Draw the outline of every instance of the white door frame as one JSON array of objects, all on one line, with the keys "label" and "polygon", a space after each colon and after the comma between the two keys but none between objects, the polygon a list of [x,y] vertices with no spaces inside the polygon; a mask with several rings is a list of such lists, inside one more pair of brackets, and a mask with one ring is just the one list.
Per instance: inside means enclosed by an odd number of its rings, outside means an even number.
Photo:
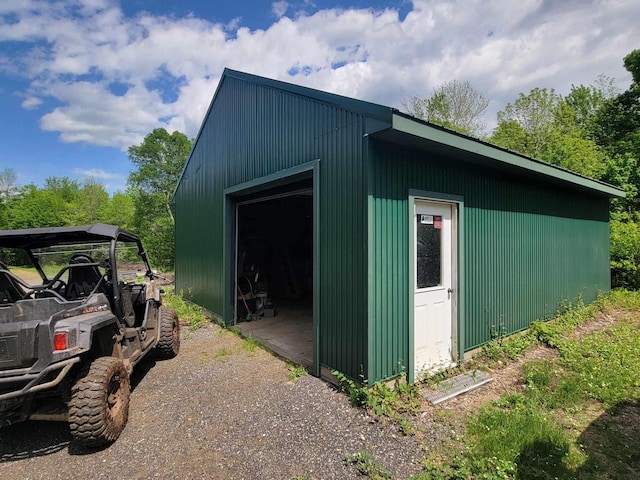
[{"label": "white door frame", "polygon": [[415,207],[416,201],[432,202],[451,205],[452,209],[452,247],[451,278],[453,291],[451,300],[452,338],[452,354],[454,362],[463,357],[464,349],[463,340],[464,326],[464,253],[462,248],[464,209],[463,197],[427,191],[410,190],[408,199],[409,227],[409,248],[407,260],[409,264],[409,292],[409,332],[407,372],[409,382],[415,382],[415,299],[414,295],[415,289]]}]

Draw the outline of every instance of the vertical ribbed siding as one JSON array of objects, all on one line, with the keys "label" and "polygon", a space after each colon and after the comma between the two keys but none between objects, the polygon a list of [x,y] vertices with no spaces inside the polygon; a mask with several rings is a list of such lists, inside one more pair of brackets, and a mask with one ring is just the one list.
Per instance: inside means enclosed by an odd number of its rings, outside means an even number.
[{"label": "vertical ribbed siding", "polygon": [[224,189],[314,160],[319,159],[320,209],[319,256],[321,260],[319,285],[314,285],[314,295],[319,299],[320,363],[332,369],[337,369],[356,379],[366,370],[367,335],[366,230],[366,193],[362,175],[362,137],[364,130],[364,116],[353,112],[284,91],[226,76],[220,87],[176,193],[176,288],[190,293],[193,301],[222,316],[225,281],[223,239]]},{"label": "vertical ribbed siding", "polygon": [[466,263],[467,311],[465,348],[469,350],[489,340],[491,334],[511,333],[528,327],[532,320],[552,317],[562,301],[575,302],[578,297],[591,302],[599,292],[609,290],[608,215],[608,200],[567,193],[557,189],[514,184],[511,190],[507,182],[496,182],[493,188],[478,198],[466,201],[466,237],[464,241]]},{"label": "vertical ribbed siding", "polygon": [[403,312],[408,312],[409,305],[408,260],[409,253],[407,211],[407,191],[405,174],[410,173],[400,168],[394,168],[391,162],[376,161],[375,151],[370,148],[373,160],[369,165],[369,190],[373,195],[370,235],[371,261],[369,267],[370,285],[372,285],[371,297],[369,301],[369,335],[371,339],[369,358],[369,381],[373,382],[396,375],[409,368],[407,353],[409,329],[408,316]]},{"label": "vertical ribbed siding", "polygon": [[[321,364],[340,370],[357,379],[366,371],[367,333],[366,232],[365,228],[366,200],[362,176],[362,139],[363,119],[358,115],[341,111],[338,125],[326,124],[322,131],[327,132],[321,143],[327,150],[321,154],[321,213],[320,252],[321,258],[320,287],[314,294],[320,294],[321,310],[320,337]],[[336,162],[329,159],[341,159]]]},{"label": "vertical ribbed siding", "polygon": [[372,226],[370,277],[370,336],[373,340],[369,376],[375,379],[383,379],[400,373],[408,366],[409,352],[408,325],[409,321],[408,296],[413,293],[409,283],[408,234],[408,190],[413,189],[463,196],[465,212],[464,236],[461,240],[465,256],[465,311],[464,348],[469,350],[489,340],[492,334],[511,333],[527,327],[533,320],[547,317],[555,312],[559,304],[565,300],[574,301],[579,295],[586,301],[593,301],[598,291],[609,290],[608,199],[590,196],[537,182],[463,164],[451,159],[443,160],[429,155],[371,142],[369,185]]}]

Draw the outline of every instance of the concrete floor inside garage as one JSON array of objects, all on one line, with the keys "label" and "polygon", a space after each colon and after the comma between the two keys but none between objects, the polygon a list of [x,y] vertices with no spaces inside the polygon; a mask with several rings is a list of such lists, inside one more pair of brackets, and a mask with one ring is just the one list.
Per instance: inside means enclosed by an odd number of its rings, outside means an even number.
[{"label": "concrete floor inside garage", "polygon": [[262,318],[248,322],[239,322],[233,327],[244,336],[252,338],[277,354],[309,369],[313,367],[313,329],[312,306],[310,302],[289,300],[276,305],[276,316],[268,318]]}]

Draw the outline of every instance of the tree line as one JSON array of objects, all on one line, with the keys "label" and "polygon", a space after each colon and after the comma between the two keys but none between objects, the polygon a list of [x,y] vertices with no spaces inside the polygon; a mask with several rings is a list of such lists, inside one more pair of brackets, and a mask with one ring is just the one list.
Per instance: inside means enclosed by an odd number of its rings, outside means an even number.
[{"label": "tree line", "polygon": [[[628,54],[624,59],[624,66],[632,74],[632,82],[627,90],[619,92],[611,78],[601,74],[591,85],[573,85],[569,93],[563,96],[551,89],[537,88],[522,94],[497,114],[497,126],[487,135],[483,118],[490,101],[469,82],[453,80],[436,87],[429,97],[413,96],[403,103],[405,112],[428,121],[624,189],[627,197],[611,201],[611,261],[614,285],[640,288],[640,164],[640,48]],[[172,194],[193,142],[181,132],[169,133],[161,127],[148,134],[140,145],[131,146],[127,151],[134,168],[129,175],[126,191],[109,195],[102,184],[92,178],[80,182],[64,177],[49,177],[41,188],[35,185],[17,186],[15,172],[9,168],[0,172],[0,229],[10,229],[87,224],[99,222],[114,224],[140,234],[156,266],[173,270],[174,252],[174,217]]]},{"label": "tree line", "polygon": [[24,186],[17,185],[17,175],[13,169],[0,170],[0,229],[15,229],[83,225],[98,223],[112,224],[134,231],[140,235],[154,265],[159,268],[173,270],[174,250],[174,214],[171,199],[174,187],[191,149],[192,141],[181,132],[168,133],[165,129],[159,128],[148,134],[140,145],[131,146],[127,151],[134,168],[129,174],[126,191],[109,194],[100,182],[92,178],[79,181],[64,177],[49,177],[41,188],[32,183]]}]

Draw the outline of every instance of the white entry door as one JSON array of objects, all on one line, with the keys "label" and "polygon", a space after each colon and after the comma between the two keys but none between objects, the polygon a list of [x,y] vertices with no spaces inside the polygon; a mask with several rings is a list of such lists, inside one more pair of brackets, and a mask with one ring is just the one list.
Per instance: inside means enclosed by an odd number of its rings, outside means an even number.
[{"label": "white entry door", "polygon": [[454,206],[450,204],[421,201],[416,200],[414,206],[413,235],[414,251],[414,372],[416,380],[423,374],[451,366],[454,358],[453,324],[454,280],[453,276],[454,254],[453,222]]}]

